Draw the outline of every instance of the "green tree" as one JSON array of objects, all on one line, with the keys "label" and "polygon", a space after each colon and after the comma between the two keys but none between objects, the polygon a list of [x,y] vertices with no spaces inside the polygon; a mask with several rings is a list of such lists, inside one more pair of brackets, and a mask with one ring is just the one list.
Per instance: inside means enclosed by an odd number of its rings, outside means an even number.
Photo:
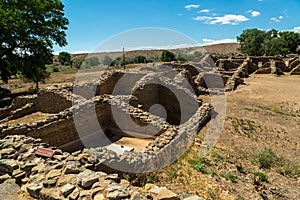
[{"label": "green tree", "polygon": [[[67,43],[65,30],[67,29],[68,21],[64,16],[64,6],[60,0],[0,0],[0,66],[1,79],[5,82],[7,82],[11,74],[16,74],[18,72],[24,77],[30,81],[37,82],[48,76],[44,65],[52,60],[52,49],[54,44],[61,46],[65,46]],[[37,88],[38,90],[38,84],[36,84]]]},{"label": "green tree", "polygon": [[273,29],[267,32],[256,29],[248,29],[243,31],[241,35],[236,38],[240,43],[241,46],[239,50],[246,54],[254,56],[265,55],[273,56],[274,55],[285,55],[291,53],[297,53],[297,49],[300,44],[300,34],[295,32],[287,31],[278,32],[277,30]]},{"label": "green tree", "polygon": [[71,54],[67,52],[60,52],[58,56],[58,61],[63,65],[69,66],[71,63]]},{"label": "green tree", "polygon": [[135,56],[133,60],[134,60],[134,63],[145,63],[146,61],[146,57],[141,55],[137,55],[139,56]]},{"label": "green tree", "polygon": [[110,65],[112,62],[113,61],[111,57],[107,56],[105,56],[102,62],[104,66],[105,65]]},{"label": "green tree", "polygon": [[80,68],[84,60],[83,58],[74,58],[71,63],[72,65],[72,67],[74,67],[78,69]]},{"label": "green tree", "polygon": [[247,29],[243,31],[241,35],[237,37],[237,41],[239,42],[241,46],[239,49],[242,53],[245,53],[252,56],[258,56],[263,54],[263,44],[266,37],[266,32],[255,28],[253,29]]},{"label": "green tree", "polygon": [[173,52],[166,50],[165,49],[162,53],[161,57],[161,61],[166,62],[174,61],[176,60],[175,55]]}]

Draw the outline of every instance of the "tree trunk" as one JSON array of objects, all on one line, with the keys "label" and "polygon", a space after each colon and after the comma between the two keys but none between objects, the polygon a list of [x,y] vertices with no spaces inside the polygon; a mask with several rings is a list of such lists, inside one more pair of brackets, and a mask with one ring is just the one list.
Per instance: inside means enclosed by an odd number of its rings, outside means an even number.
[{"label": "tree trunk", "polygon": [[38,92],[39,90],[39,82],[38,81],[34,82],[36,83],[36,86],[35,91]]}]

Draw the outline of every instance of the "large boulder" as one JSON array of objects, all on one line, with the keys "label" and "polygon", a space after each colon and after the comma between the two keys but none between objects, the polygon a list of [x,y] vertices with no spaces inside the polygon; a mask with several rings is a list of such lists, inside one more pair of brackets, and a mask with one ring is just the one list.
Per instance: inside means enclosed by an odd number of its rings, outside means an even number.
[{"label": "large boulder", "polygon": [[7,180],[1,184],[0,185],[0,199],[2,200],[9,199],[13,200],[14,199],[20,199],[18,198],[20,191],[21,191],[19,186],[16,184],[14,179],[9,179]]}]

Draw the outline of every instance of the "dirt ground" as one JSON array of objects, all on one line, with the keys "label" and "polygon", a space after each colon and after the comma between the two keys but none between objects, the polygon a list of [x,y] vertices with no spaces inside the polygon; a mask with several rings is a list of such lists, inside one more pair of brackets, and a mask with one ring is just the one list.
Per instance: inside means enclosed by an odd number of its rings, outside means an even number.
[{"label": "dirt ground", "polygon": [[[162,185],[166,185],[175,191],[199,194],[209,199],[300,199],[300,100],[300,76],[285,76],[277,77],[270,75],[253,75],[245,80],[245,84],[239,86],[234,92],[226,93],[227,109],[227,115],[224,128],[217,144],[208,156],[201,160],[197,159],[197,153],[205,136],[209,124],[201,130],[191,150],[182,157],[174,164],[159,172],[153,176]],[[286,164],[279,167],[277,163],[267,169],[261,168],[255,156],[264,150],[264,148],[270,148],[277,156],[282,158]],[[268,181],[257,184],[257,173],[262,173],[267,177]]]}]

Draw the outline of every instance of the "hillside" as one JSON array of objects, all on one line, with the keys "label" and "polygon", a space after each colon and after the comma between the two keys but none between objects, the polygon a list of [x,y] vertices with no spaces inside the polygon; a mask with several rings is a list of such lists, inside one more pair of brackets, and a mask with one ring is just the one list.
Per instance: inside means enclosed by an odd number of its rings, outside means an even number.
[{"label": "hillside", "polygon": [[[189,52],[200,51],[206,51],[211,54],[232,54],[240,53],[240,51],[236,50],[240,47],[238,43],[225,43],[223,44],[219,44],[209,45],[201,47],[202,46],[188,48],[184,48],[171,50],[177,53],[182,53],[184,54]],[[128,58],[132,58],[138,55],[142,55],[146,57],[160,57],[163,50],[137,50],[133,51],[129,51],[125,53]],[[103,52],[94,54],[95,55],[101,60],[102,59],[106,56],[108,56],[114,59],[123,55],[121,51],[119,52]],[[93,54],[93,53],[89,54],[85,53],[82,54],[74,54],[73,53],[72,58],[80,58],[85,57],[88,55],[92,56]],[[56,55],[55,58],[57,57]]]}]

